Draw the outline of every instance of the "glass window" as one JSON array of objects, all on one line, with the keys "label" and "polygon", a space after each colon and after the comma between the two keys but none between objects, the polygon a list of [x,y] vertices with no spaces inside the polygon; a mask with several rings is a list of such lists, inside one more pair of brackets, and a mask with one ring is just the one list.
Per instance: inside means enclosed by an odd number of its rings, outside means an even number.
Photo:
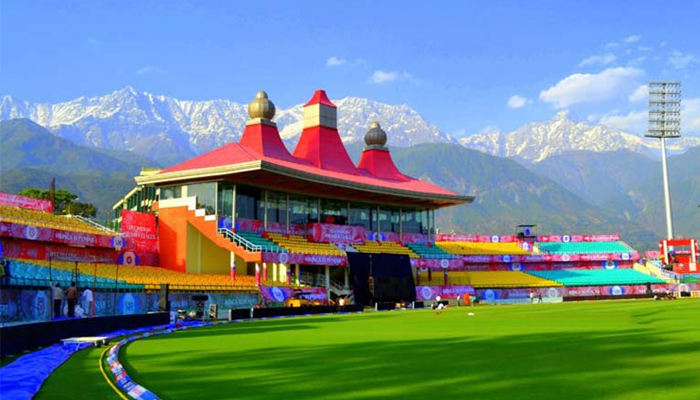
[{"label": "glass window", "polygon": [[349,225],[357,226],[361,226],[368,230],[372,230],[372,218],[373,214],[370,205],[358,203],[351,203],[350,206]]},{"label": "glass window", "polygon": [[262,194],[261,190],[253,187],[238,185],[236,189],[236,218],[240,218],[258,220],[262,220],[263,202],[261,198]]},{"label": "glass window", "polygon": [[416,210],[410,209],[403,209],[401,216],[401,224],[402,232],[407,233],[420,233],[420,226],[417,220],[417,214]]},{"label": "glass window", "polygon": [[347,225],[347,202],[343,201],[327,199],[321,199],[321,206],[322,210],[321,215],[321,222],[325,223],[341,225]]},{"label": "glass window", "polygon": [[278,192],[269,191],[267,194],[268,210],[267,222],[273,222],[286,224],[287,220],[286,215],[286,194]]},{"label": "glass window", "polygon": [[304,197],[298,196],[290,196],[289,202],[290,212],[290,223],[293,224],[305,225],[309,222],[310,218],[309,213],[309,202],[311,201],[315,203],[317,199],[309,199]]},{"label": "glass window", "polygon": [[201,183],[188,185],[188,197],[196,197],[196,209],[204,209],[206,215],[213,215],[216,211],[216,182],[209,182],[205,183]]},{"label": "glass window", "polygon": [[222,183],[218,185],[217,214],[221,216],[232,216],[233,187],[233,183]]},{"label": "glass window", "polygon": [[399,232],[398,219],[398,209],[389,207],[380,207],[379,216],[379,222],[380,232]]},{"label": "glass window", "polygon": [[170,186],[166,187],[161,187],[160,192],[160,199],[164,200],[171,199],[181,198],[181,186]]}]

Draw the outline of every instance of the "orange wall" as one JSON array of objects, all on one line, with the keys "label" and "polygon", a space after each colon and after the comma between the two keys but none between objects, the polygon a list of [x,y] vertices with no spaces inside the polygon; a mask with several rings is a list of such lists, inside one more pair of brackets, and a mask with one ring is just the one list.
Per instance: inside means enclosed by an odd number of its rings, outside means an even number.
[{"label": "orange wall", "polygon": [[181,272],[186,272],[187,238],[187,226],[188,212],[190,212],[186,206],[181,207],[165,208],[159,210],[159,229],[160,266],[164,268]]}]

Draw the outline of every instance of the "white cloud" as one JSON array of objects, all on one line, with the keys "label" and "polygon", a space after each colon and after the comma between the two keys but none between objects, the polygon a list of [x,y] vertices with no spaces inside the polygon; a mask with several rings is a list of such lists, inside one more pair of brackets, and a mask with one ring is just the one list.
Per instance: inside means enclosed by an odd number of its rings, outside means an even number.
[{"label": "white cloud", "polygon": [[642,56],[635,58],[628,61],[627,64],[629,66],[637,67],[639,66],[645,61],[647,57],[645,56]]},{"label": "white cloud", "polygon": [[408,80],[412,81],[414,80],[411,74],[404,72],[390,71],[376,70],[369,79],[369,82],[375,84],[383,84],[392,82],[397,81],[404,81]]},{"label": "white cloud", "polygon": [[339,58],[335,56],[330,56],[326,61],[326,66],[332,67],[341,66],[347,63],[347,60]]},{"label": "white cloud", "polygon": [[612,53],[605,54],[599,55],[594,55],[583,60],[579,64],[579,66],[604,66],[613,62],[618,58]]},{"label": "white cloud", "polygon": [[608,48],[614,48],[619,46],[619,43],[615,42],[608,42],[610,43],[606,43],[605,47]]},{"label": "white cloud", "polygon": [[616,129],[633,132],[638,134],[642,134],[646,130],[647,112],[645,111],[632,111],[625,115],[606,115],[600,118],[600,124]]},{"label": "white cloud", "polygon": [[689,99],[682,100],[681,123],[683,132],[689,132],[700,133],[700,98],[691,98]]},{"label": "white cloud", "polygon": [[507,104],[509,108],[514,109],[522,108],[523,107],[527,105],[530,101],[525,97],[518,95],[512,95],[508,100]]},{"label": "white cloud", "polygon": [[648,92],[649,90],[648,85],[641,85],[631,94],[630,94],[628,98],[630,102],[635,102],[642,101],[648,98]]},{"label": "white cloud", "polygon": [[147,65],[138,69],[136,72],[137,76],[138,75],[157,74],[162,73],[165,71],[156,66],[151,65]]},{"label": "white cloud", "polygon": [[624,39],[624,42],[627,43],[634,43],[638,42],[641,38],[641,35],[631,35]]},{"label": "white cloud", "polygon": [[674,50],[668,60],[669,64],[676,69],[684,69],[692,63],[699,62],[698,58],[691,54],[682,52],[677,50]]},{"label": "white cloud", "polygon": [[573,74],[561,80],[555,85],[547,89],[540,92],[540,99],[548,103],[553,103],[555,108],[565,108],[571,105],[579,103],[590,103],[608,100],[620,95],[620,93],[631,89],[635,83],[635,78],[644,75],[644,71],[640,69],[631,67],[617,67],[606,69],[599,73],[595,74],[587,74],[579,73]]}]

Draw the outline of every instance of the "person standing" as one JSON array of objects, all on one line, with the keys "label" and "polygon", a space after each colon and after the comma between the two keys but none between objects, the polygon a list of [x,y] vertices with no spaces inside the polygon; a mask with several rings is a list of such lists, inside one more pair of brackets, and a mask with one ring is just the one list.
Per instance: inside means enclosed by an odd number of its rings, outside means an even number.
[{"label": "person standing", "polygon": [[531,289],[529,292],[529,297],[531,304],[534,303],[534,293]]},{"label": "person standing", "polygon": [[58,318],[61,317],[61,307],[64,295],[63,289],[61,288],[59,283],[56,283],[52,289],[53,304],[54,312],[54,318]]},{"label": "person standing", "polygon": [[70,287],[66,290],[66,297],[68,304],[68,317],[73,318],[75,315],[75,306],[78,299],[78,290],[75,285],[77,283],[72,282]]},{"label": "person standing", "polygon": [[94,295],[92,290],[88,287],[86,287],[84,291],[82,296],[83,298],[84,308],[86,315],[90,316],[94,316],[93,303],[94,305]]}]

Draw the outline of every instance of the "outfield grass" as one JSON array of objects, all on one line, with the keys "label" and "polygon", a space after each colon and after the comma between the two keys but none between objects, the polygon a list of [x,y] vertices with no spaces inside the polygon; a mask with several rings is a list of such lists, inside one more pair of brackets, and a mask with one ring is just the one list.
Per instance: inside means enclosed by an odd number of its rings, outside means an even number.
[{"label": "outfield grass", "polygon": [[134,342],[123,350],[123,363],[134,379],[166,399],[302,399],[538,399],[700,399],[700,300],[658,301],[645,300],[447,309],[440,316],[431,311],[386,312],[360,315],[326,316],[250,322],[190,330]]}]

